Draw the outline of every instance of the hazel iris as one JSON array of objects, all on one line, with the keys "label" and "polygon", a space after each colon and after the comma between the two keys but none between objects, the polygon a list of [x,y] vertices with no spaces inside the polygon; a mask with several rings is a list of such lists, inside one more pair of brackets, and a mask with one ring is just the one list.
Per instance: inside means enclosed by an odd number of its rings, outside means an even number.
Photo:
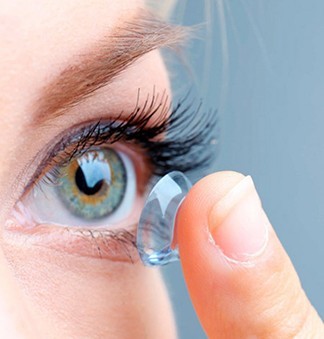
[{"label": "hazel iris", "polygon": [[60,181],[56,188],[59,196],[67,208],[75,215],[90,220],[102,218],[112,214],[119,206],[124,198],[127,182],[127,176],[125,167],[121,158],[115,150],[108,148],[97,150],[90,150],[64,167],[59,168],[60,176]]}]

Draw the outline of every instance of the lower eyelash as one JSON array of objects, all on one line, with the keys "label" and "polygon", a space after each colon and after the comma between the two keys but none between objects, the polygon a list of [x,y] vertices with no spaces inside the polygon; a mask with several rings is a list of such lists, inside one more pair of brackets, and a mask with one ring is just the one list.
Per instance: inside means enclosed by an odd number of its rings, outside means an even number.
[{"label": "lower eyelash", "polygon": [[[128,258],[131,263],[134,263],[134,255],[131,255],[130,248],[137,248],[136,241],[135,230],[137,226],[136,224],[130,226],[134,231],[129,231],[125,229],[114,230],[102,229],[79,229],[65,228],[69,233],[73,233],[74,235],[78,235],[84,239],[89,241],[92,245],[96,247],[97,253],[99,258],[103,258],[105,255],[104,251],[106,251],[111,247],[112,243],[116,243],[119,246],[123,247],[124,252]],[[107,239],[109,239],[110,245],[108,247],[106,243]]]},{"label": "lower eyelash", "polygon": [[[151,99],[147,98],[146,103],[141,107],[137,106],[126,121],[118,119],[106,121],[99,120],[84,127],[68,132],[48,151],[45,159],[38,168],[37,172],[26,187],[24,191],[43,180],[51,185],[57,183],[60,174],[58,167],[63,166],[75,158],[83,154],[93,147],[100,146],[107,146],[119,142],[135,144],[145,155],[149,162],[153,175],[162,176],[173,170],[183,171],[187,174],[205,169],[211,164],[217,154],[215,147],[217,136],[216,126],[218,119],[216,112],[211,110],[207,112],[202,112],[202,100],[195,104],[187,95],[170,111],[168,99],[165,95],[154,94]],[[80,237],[87,242],[91,242],[91,247],[99,257],[104,256],[115,246],[122,246],[132,262],[131,248],[136,248],[136,242],[135,231],[98,229],[77,229],[65,228],[68,233],[73,232],[74,237]],[[63,232],[62,227],[58,232]]]},{"label": "lower eyelash", "polygon": [[76,254],[99,259],[109,259],[115,261],[120,261],[133,264],[140,260],[138,255],[136,243],[136,232],[137,224],[128,225],[129,230],[123,229],[113,230],[97,228],[82,228],[66,227],[51,225],[39,225],[29,228],[23,227],[23,232],[20,225],[10,219],[5,226],[8,232],[5,232],[6,242],[13,242],[21,241],[21,237],[31,245],[43,246],[56,251],[63,251],[72,255]]}]

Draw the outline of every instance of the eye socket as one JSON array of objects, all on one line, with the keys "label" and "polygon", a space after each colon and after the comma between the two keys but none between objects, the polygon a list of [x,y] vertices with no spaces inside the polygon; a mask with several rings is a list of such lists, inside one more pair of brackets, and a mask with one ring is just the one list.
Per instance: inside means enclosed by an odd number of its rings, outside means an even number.
[{"label": "eye socket", "polygon": [[126,218],[131,213],[136,195],[136,173],[131,159],[126,153],[109,147],[97,147],[86,152],[62,166],[57,166],[43,176],[51,179],[49,181],[41,179],[29,193],[25,196],[17,207],[19,214],[30,224],[52,224],[64,226],[110,226]]}]

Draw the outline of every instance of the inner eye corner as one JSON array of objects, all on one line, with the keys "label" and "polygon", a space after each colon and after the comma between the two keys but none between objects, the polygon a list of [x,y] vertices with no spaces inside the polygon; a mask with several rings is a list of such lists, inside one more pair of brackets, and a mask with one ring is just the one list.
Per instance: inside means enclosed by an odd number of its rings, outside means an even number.
[{"label": "inner eye corner", "polygon": [[96,227],[114,225],[130,213],[134,205],[134,201],[137,195],[137,179],[132,159],[115,148],[107,146],[101,147],[95,147],[79,157],[77,161],[73,161],[63,166],[56,165],[56,169],[51,173],[53,177],[51,181],[57,180],[56,184],[46,183],[44,177],[40,180],[39,184],[32,189],[23,200],[25,206],[24,210],[19,210],[21,221],[24,217],[35,224],[55,224],[64,226],[81,227],[87,226]]}]

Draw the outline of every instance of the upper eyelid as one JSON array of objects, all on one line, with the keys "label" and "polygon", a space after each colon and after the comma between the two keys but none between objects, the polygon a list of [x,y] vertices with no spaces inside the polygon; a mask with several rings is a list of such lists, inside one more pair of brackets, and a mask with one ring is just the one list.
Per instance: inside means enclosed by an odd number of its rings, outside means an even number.
[{"label": "upper eyelid", "polygon": [[[19,175],[16,181],[20,181],[33,165],[37,164],[37,169],[29,181],[27,181],[23,190],[20,194],[20,196],[24,195],[35,183],[44,172],[44,168],[51,162],[49,161],[61,153],[64,157],[64,151],[69,145],[77,144],[82,132],[88,133],[93,130],[102,123],[105,123],[107,127],[111,123],[127,124],[136,126],[140,122],[145,125],[148,125],[150,119],[158,112],[159,116],[155,123],[163,128],[164,123],[167,123],[167,115],[172,105],[169,101],[166,90],[161,93],[155,93],[155,88],[153,88],[153,94],[147,94],[145,102],[140,105],[140,89],[138,89],[138,94],[135,106],[131,113],[129,114],[127,120],[121,113],[112,119],[107,118],[94,120],[80,123],[62,132],[53,139],[57,140],[53,146],[53,141],[48,142],[35,156]],[[124,138],[121,134],[119,139]]]},{"label": "upper eyelid", "polygon": [[[207,169],[217,155],[216,149],[218,132],[215,127],[218,121],[217,111],[210,110],[201,115],[201,101],[195,106],[193,99],[189,99],[190,91],[174,107],[169,115],[163,116],[153,122],[151,129],[145,130],[144,127],[148,125],[145,113],[142,120],[141,130],[135,132],[138,143],[146,152],[147,157],[152,165],[154,170],[153,174],[162,176],[172,170],[176,170],[184,172],[199,169]],[[22,197],[27,187],[26,185],[21,191],[21,185],[27,184],[28,180],[24,180],[25,174],[32,170],[27,166],[33,167],[38,166],[38,170],[42,169],[42,165],[46,163],[53,153],[44,158],[44,151],[54,150],[50,141],[45,148],[35,156],[33,161],[29,163],[17,178],[15,188],[18,197]],[[57,145],[63,148],[67,132],[65,131],[59,135],[60,141]],[[35,169],[34,174],[31,180],[29,178],[29,185],[31,186],[35,177]],[[161,135],[162,139],[154,139],[156,135]],[[17,182],[21,183],[19,189],[17,189]],[[74,131],[79,129],[75,126]],[[200,116],[198,120],[195,117]],[[164,131],[167,135],[166,139]],[[137,126],[130,124],[130,126]]]},{"label": "upper eyelid", "polygon": [[[162,47],[173,47],[183,43],[188,35],[188,28],[183,27],[170,24],[159,20],[147,11],[142,11],[136,17],[124,22],[121,26],[115,28],[108,38],[99,41],[92,49],[89,53],[80,55],[78,62],[67,66],[62,72],[47,85],[44,88],[36,104],[33,124],[38,125],[63,114],[72,106],[93,94],[97,90],[106,85],[131,64],[147,53]],[[114,43],[107,44],[105,40],[112,40]]]}]

